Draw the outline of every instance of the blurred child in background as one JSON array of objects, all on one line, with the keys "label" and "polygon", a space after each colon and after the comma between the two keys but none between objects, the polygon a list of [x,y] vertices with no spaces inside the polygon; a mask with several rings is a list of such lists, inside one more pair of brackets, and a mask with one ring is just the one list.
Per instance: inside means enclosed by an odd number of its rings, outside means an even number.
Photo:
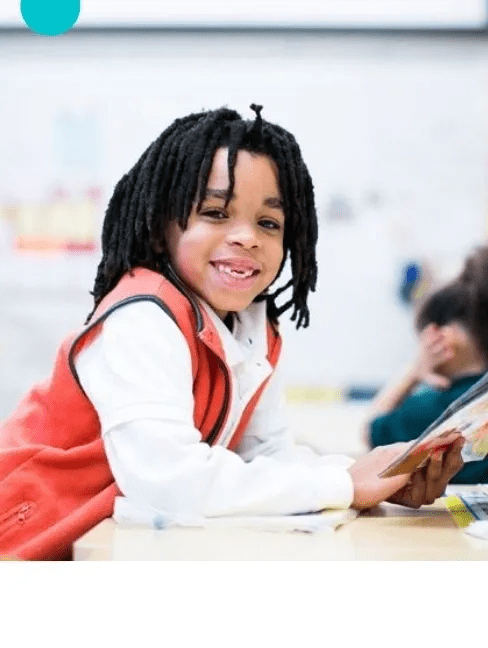
[{"label": "blurred child in background", "polygon": [[[432,293],[421,303],[415,319],[415,327],[419,338],[416,356],[396,379],[379,394],[372,404],[365,432],[366,442],[372,448],[400,441],[414,440],[432,423],[436,420],[449,405],[477,382],[488,369],[488,247],[479,247],[466,261],[458,279]],[[450,480],[454,483],[488,483],[488,457],[481,461],[469,462]]]}]

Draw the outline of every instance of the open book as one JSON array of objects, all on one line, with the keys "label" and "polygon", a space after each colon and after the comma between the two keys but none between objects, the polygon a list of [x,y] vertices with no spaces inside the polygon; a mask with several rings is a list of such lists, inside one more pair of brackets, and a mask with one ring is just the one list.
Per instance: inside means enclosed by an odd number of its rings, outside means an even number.
[{"label": "open book", "polygon": [[460,434],[467,439],[462,451],[462,457],[465,462],[483,459],[488,453],[488,372],[474,385],[448,407],[439,418],[434,421],[410,446],[406,452],[393,462],[381,473],[379,477],[388,477],[410,472],[422,466],[435,451],[446,450]]}]

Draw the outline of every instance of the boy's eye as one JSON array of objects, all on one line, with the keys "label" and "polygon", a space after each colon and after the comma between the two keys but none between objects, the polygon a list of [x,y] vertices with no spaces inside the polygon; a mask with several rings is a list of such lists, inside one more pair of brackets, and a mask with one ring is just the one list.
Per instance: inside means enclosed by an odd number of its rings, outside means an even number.
[{"label": "boy's eye", "polygon": [[282,226],[280,222],[270,219],[263,219],[259,221],[259,224],[266,229],[275,230],[280,230]]},{"label": "boy's eye", "polygon": [[213,219],[220,220],[226,218],[226,214],[224,212],[217,210],[206,210],[201,212],[202,215]]}]

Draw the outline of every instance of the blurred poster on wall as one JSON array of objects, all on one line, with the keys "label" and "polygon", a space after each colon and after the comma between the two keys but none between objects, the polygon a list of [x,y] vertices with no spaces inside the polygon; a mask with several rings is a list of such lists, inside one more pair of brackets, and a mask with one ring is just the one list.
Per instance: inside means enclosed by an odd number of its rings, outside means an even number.
[{"label": "blurred poster on wall", "polygon": [[[21,190],[12,185],[0,187],[0,194],[4,196],[0,206],[0,244],[5,251],[21,252],[35,255],[78,254],[91,254],[97,249],[100,228],[102,192],[100,179],[101,167],[100,150],[102,143],[98,116],[94,109],[87,110],[62,107],[53,111],[50,121],[50,146],[45,146],[42,173],[36,173],[29,161],[19,156],[11,173],[16,171],[23,181]],[[22,191],[23,187],[30,187],[29,191]],[[48,142],[48,138],[42,138],[44,142]]]}]

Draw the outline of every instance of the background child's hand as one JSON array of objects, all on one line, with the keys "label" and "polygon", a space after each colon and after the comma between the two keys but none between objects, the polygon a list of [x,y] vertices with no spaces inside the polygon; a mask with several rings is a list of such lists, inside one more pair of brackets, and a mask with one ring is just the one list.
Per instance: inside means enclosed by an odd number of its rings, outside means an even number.
[{"label": "background child's hand", "polygon": [[419,381],[424,382],[436,388],[443,389],[447,389],[451,384],[449,379],[445,376],[437,372],[440,367],[454,357],[454,351],[445,334],[441,331],[441,327],[434,324],[429,324],[420,334],[418,354],[415,365]]}]

